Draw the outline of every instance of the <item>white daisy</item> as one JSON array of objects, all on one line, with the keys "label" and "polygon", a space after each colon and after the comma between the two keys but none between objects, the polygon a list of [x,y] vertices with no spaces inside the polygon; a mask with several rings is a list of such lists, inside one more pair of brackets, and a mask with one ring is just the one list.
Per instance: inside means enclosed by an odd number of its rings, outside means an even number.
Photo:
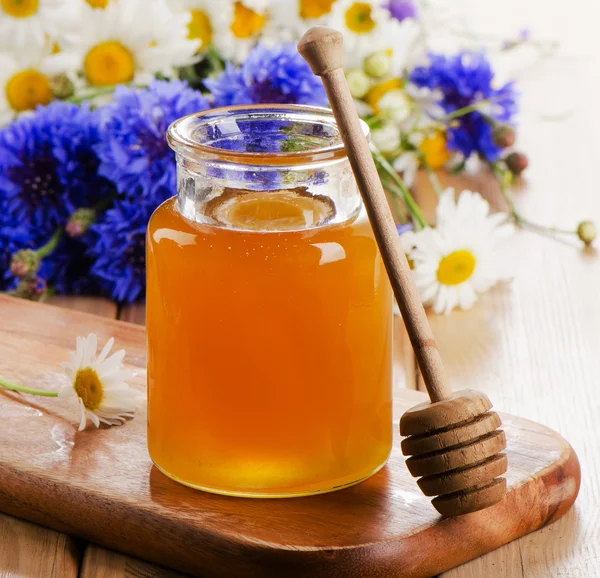
[{"label": "white daisy", "polygon": [[188,35],[188,39],[199,42],[199,50],[202,51],[208,48],[213,41],[215,30],[214,18],[215,2],[212,0],[171,0],[170,4],[174,11],[184,11],[189,19],[187,25]]},{"label": "white daisy", "polygon": [[326,24],[342,32],[344,36],[344,56],[346,68],[360,68],[365,58],[378,51],[389,51],[392,61],[391,74],[399,76],[402,72],[408,55],[419,34],[419,29],[415,22],[409,19],[401,23],[391,17],[390,13],[379,0],[337,0],[333,5],[331,11],[324,20]]},{"label": "white daisy", "polygon": [[53,99],[50,84],[50,77],[54,70],[50,65],[51,56],[49,45],[41,49],[29,48],[31,49],[15,52],[0,52],[0,126],[8,123],[18,114],[25,111],[35,109],[37,105],[46,105]]},{"label": "white daisy", "polygon": [[297,41],[308,28],[323,23],[331,11],[335,0],[272,0],[269,9],[269,20],[265,32],[267,40],[282,41]]},{"label": "white daisy", "polygon": [[79,432],[84,429],[88,419],[98,428],[100,423],[111,425],[121,425],[127,418],[131,418],[135,409],[136,392],[127,385],[126,380],[131,377],[131,373],[123,369],[122,362],[125,356],[125,350],[120,350],[108,356],[115,340],[111,337],[97,357],[97,336],[91,332],[87,338],[77,337],[76,351],[69,354],[70,362],[61,363],[71,383],[60,389],[58,396],[76,403],[81,413]]},{"label": "white daisy", "polygon": [[404,249],[412,262],[414,278],[424,304],[433,306],[434,312],[448,314],[456,307],[468,309],[475,303],[478,294],[485,292],[498,282],[509,278],[503,243],[513,232],[513,226],[509,224],[505,213],[489,214],[489,204],[479,194],[464,190],[455,203],[453,189],[448,189],[442,193],[437,209],[437,224],[435,229],[429,227],[417,232],[406,232],[401,238]]},{"label": "white daisy", "polygon": [[216,32],[213,37],[213,44],[220,55],[225,59],[239,64],[246,58],[250,50],[257,42],[268,26],[269,13],[267,0],[245,0],[241,1],[221,0],[218,4],[214,3],[211,9],[211,16]]},{"label": "white daisy", "polygon": [[168,77],[174,75],[174,67],[183,66],[193,63],[200,42],[188,39],[187,27],[191,14],[184,12],[172,12],[163,0],[128,0],[110,3],[102,10],[94,9],[87,5],[81,11],[82,16],[77,31],[66,35],[60,51],[53,57],[56,68],[76,69],[89,85],[107,86],[130,82],[145,84],[158,72]]},{"label": "white daisy", "polygon": [[54,37],[59,36],[64,28],[74,21],[73,4],[70,0],[1,0],[0,5],[0,47],[16,52],[33,48],[39,48],[43,47],[49,36]]}]

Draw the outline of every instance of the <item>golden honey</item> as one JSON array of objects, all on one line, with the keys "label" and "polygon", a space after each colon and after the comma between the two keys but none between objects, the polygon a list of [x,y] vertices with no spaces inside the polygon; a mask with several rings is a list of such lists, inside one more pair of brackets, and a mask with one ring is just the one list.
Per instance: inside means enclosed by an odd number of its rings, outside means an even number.
[{"label": "golden honey", "polygon": [[297,187],[281,190],[224,192],[203,209],[213,222],[200,222],[181,213],[182,199],[172,198],[158,207],[149,224],[147,240],[148,442],[151,459],[165,474],[189,486],[224,494],[258,497],[296,496],[334,490],[363,480],[384,465],[391,447],[392,294],[368,220],[361,208],[344,221],[332,217],[336,205],[322,194],[311,194]]}]

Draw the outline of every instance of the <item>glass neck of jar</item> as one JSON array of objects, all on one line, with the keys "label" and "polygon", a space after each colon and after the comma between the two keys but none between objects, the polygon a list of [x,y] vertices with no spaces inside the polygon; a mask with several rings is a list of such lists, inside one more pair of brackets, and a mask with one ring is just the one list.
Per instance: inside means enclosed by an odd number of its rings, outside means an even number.
[{"label": "glass neck of jar", "polygon": [[[361,199],[331,110],[304,106],[254,105],[209,110],[180,119],[170,126],[167,136],[170,146],[176,151],[178,208],[184,217],[200,223],[229,228],[244,226],[222,218],[233,206],[235,214],[243,214],[247,223],[253,209],[264,218],[271,214],[277,222],[271,223],[270,230],[276,230],[279,225],[289,227],[296,225],[302,229],[344,222],[356,216],[361,208]],[[306,213],[306,218],[286,221],[282,215]],[[363,128],[368,136],[368,128],[363,122]]]}]

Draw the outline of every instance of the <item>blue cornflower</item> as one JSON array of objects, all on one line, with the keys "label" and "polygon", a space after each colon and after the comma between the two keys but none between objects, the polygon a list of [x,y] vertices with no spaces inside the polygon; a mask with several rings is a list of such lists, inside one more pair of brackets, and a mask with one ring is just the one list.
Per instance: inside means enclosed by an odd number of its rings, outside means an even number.
[{"label": "blue cornflower", "polygon": [[77,107],[77,105],[56,101],[38,113],[53,121],[50,133],[53,154],[58,162],[57,173],[60,181],[67,188],[71,211],[81,207],[91,207],[105,200],[114,194],[114,185],[98,173],[100,161],[93,147],[100,141],[99,129],[100,114],[98,110],[91,111],[87,102]]},{"label": "blue cornflower", "polygon": [[49,232],[65,223],[70,213],[75,209],[92,201],[105,195],[109,184],[97,176],[98,160],[92,148],[97,140],[97,116],[86,106],[79,107],[65,102],[55,102],[46,107],[39,107],[33,115],[22,117],[0,130],[0,197],[8,214],[24,225]]},{"label": "blue cornflower", "polygon": [[97,223],[91,227],[90,232],[94,237],[88,253],[96,259],[90,271],[103,282],[112,298],[121,303],[130,303],[144,297],[145,291],[145,240],[146,228],[154,206],[141,200],[135,201],[116,201],[113,207],[106,211]]},{"label": "blue cornflower", "polygon": [[425,87],[441,92],[440,106],[449,113],[482,100],[491,100],[485,115],[477,111],[469,113],[454,120],[447,130],[448,145],[450,149],[459,151],[468,157],[475,152],[487,160],[493,162],[499,158],[502,149],[493,142],[493,123],[498,122],[510,124],[517,110],[516,95],[513,83],[508,83],[499,88],[493,88],[494,74],[490,64],[484,54],[464,51],[452,56],[430,54],[428,66],[416,67],[409,75],[410,80],[419,87]]},{"label": "blue cornflower", "polygon": [[46,262],[53,269],[49,278],[56,293],[72,295],[95,295],[109,292],[103,280],[91,274],[91,268],[94,263],[93,257],[88,254],[88,246],[92,241],[92,233],[88,232],[82,237],[75,239],[64,235],[55,251],[43,261],[42,268]]},{"label": "blue cornflower", "polygon": [[200,93],[191,89],[182,81],[163,81],[153,80],[146,89],[138,90],[121,86],[116,89],[113,102],[103,108],[100,132],[101,141],[96,147],[96,151],[101,160],[99,173],[116,184],[118,192],[130,200],[143,199],[157,205],[176,193],[176,168],[174,155],[167,144],[165,136],[169,124],[180,117],[209,108],[208,102]]},{"label": "blue cornflower", "polygon": [[298,104],[327,105],[327,99],[321,80],[314,75],[293,44],[281,44],[271,48],[260,45],[254,47],[240,69],[228,63],[224,72],[216,79],[205,80],[205,84],[213,94],[215,107],[242,104]]},{"label": "blue cornflower", "polygon": [[385,6],[389,11],[393,18],[401,22],[408,18],[417,18],[417,10],[415,5],[412,0],[390,0]]},{"label": "blue cornflower", "polygon": [[64,222],[68,215],[69,210],[64,188],[58,176],[58,162],[52,152],[52,146],[48,132],[38,116],[22,117],[0,130],[0,199],[6,212],[16,219],[22,224],[37,228],[41,227],[50,228]]}]

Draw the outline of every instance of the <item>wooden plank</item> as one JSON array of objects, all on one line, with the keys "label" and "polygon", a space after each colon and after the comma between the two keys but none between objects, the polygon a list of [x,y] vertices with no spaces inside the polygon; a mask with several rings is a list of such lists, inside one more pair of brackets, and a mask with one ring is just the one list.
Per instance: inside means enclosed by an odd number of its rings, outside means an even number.
[{"label": "wooden plank", "polygon": [[76,540],[66,535],[4,514],[0,514],[0,577],[5,578],[19,577],[28,578],[77,578],[80,558],[81,554]]},{"label": "wooden plank", "polygon": [[145,325],[146,319],[145,320],[146,311],[145,304],[141,303],[138,303],[130,305],[124,306],[119,313],[119,319],[124,321],[141,325]]},{"label": "wooden plank", "polygon": [[[583,577],[600,575],[600,520],[596,514],[600,506],[600,439],[597,433],[598,408],[597,393],[600,358],[598,354],[598,336],[600,332],[600,302],[597,295],[600,278],[597,249],[584,249],[576,239],[558,242],[525,232],[518,232],[513,257],[515,278],[512,283],[493,289],[469,312],[454,312],[450,317],[430,316],[430,320],[453,387],[479,389],[488,394],[496,408],[541,422],[557,430],[571,441],[581,460],[587,478],[575,509],[556,524],[444,574],[444,578],[477,578],[481,576],[543,578],[550,576]],[[600,128],[600,120],[591,103],[578,108],[565,122],[545,122],[531,115],[523,120],[521,147],[529,153],[531,164],[521,190],[516,193],[517,206],[522,213],[550,225],[574,228],[580,218],[600,218],[600,197],[592,192],[597,188],[596,173],[591,169],[590,156],[581,153],[595,146],[594,136]],[[597,78],[580,77],[574,79],[570,67],[561,67],[561,81],[575,84],[589,91]],[[499,207],[497,187],[492,181],[469,182],[462,179],[474,190],[481,190]],[[575,146],[558,146],[557,143],[579,143]],[[546,73],[559,77],[555,67]],[[531,99],[545,99],[542,93]]]},{"label": "wooden plank", "polygon": [[185,578],[185,576],[172,570],[145,562],[113,551],[108,550],[90,543],[86,550],[79,578]]},{"label": "wooden plank", "polygon": [[[548,429],[504,415],[511,468],[508,473],[509,492],[505,500],[488,510],[457,519],[441,519],[417,488],[400,455],[397,438],[387,467],[366,481],[344,491],[296,500],[252,500],[220,497],[192,490],[165,478],[148,459],[145,436],[146,418],[142,402],[135,418],[120,427],[80,432],[75,431],[70,413],[60,400],[45,399],[29,403],[9,394],[0,395],[0,418],[11,422],[8,430],[0,430],[0,509],[113,548],[191,573],[209,576],[344,576],[358,567],[361,577],[388,575],[393,571],[398,577],[430,576],[559,518],[569,508],[577,492],[579,475],[577,460],[567,443]],[[110,334],[129,352],[125,362],[138,373],[132,383],[142,394],[145,390],[145,335],[142,327],[0,296],[0,316],[4,321],[0,334],[0,375],[31,386],[44,376],[47,387],[57,386],[56,367],[72,347],[70,332],[81,333],[84,326],[97,332],[102,342]],[[396,416],[424,396],[404,389],[397,398]],[[37,412],[35,420],[28,413]]]},{"label": "wooden plank", "polygon": [[[0,514],[0,576],[23,576],[29,578],[66,577],[77,577],[80,557],[80,545],[74,538],[43,527],[32,524],[23,520]],[[87,297],[50,296],[46,302],[55,306],[87,312],[111,318],[116,317],[116,305],[107,299]]]},{"label": "wooden plank", "polygon": [[84,312],[108,318],[116,318],[117,310],[117,306],[114,302],[104,298],[99,297],[75,296],[53,295],[46,299],[45,303],[55,306]]}]

